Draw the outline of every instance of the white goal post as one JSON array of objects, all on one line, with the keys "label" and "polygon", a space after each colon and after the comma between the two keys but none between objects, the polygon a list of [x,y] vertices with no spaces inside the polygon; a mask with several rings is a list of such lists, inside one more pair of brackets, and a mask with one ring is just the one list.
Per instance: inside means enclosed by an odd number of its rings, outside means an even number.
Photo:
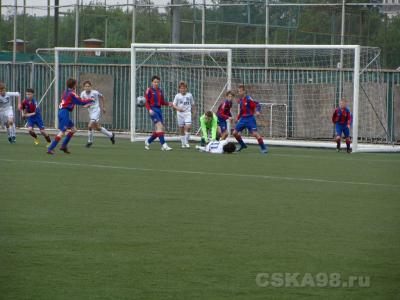
[{"label": "white goal post", "polygon": [[[399,147],[391,145],[387,137],[380,137],[388,131],[384,127],[379,136],[372,136],[377,129],[369,130],[377,123],[385,127],[385,121],[374,122],[370,121],[362,123],[363,132],[368,134],[359,135],[360,121],[360,75],[369,68],[377,74],[379,67],[378,63],[379,51],[374,52],[358,45],[257,45],[235,44],[169,44],[147,43],[135,43],[131,45],[132,51],[131,81],[132,91],[131,98],[135,99],[138,95],[135,89],[135,68],[136,64],[135,57],[135,52],[141,49],[154,49],[173,52],[178,50],[183,51],[206,51],[222,49],[233,51],[228,55],[234,55],[234,61],[230,60],[227,76],[233,81],[237,78],[239,83],[243,83],[243,77],[237,76],[240,72],[234,69],[238,66],[245,68],[261,69],[265,71],[281,69],[289,73],[300,68],[304,74],[316,70],[320,72],[329,72],[339,74],[335,80],[340,91],[333,96],[329,95],[329,101],[337,103],[327,106],[321,107],[327,115],[332,113],[340,98],[344,96],[349,99],[352,113],[352,146],[353,152],[400,151]],[[332,135],[330,139],[326,135],[318,141],[319,135],[308,139],[288,138],[267,140],[267,143],[279,145],[333,148],[336,144],[332,143],[334,130],[329,118],[325,118],[323,122],[331,126]],[[370,103],[363,104],[363,109],[369,112],[363,112],[362,118],[367,118],[371,119],[380,117],[364,88],[363,90]],[[244,61],[253,55],[262,58],[256,63]],[[255,99],[261,102],[275,102],[268,99]],[[293,112],[293,104],[289,110],[286,106],[287,115]],[[384,101],[379,100],[380,108],[385,106]],[[136,111],[132,110],[132,120],[134,121]],[[363,60],[361,66],[360,59],[363,49]],[[305,130],[306,123],[297,127],[305,127],[300,129]],[[265,75],[264,83],[268,82],[267,75]],[[347,76],[346,87],[343,77]],[[132,140],[134,140],[135,132],[132,132]],[[318,105],[319,98],[313,102]],[[292,125],[291,129],[296,131],[296,127]],[[292,115],[292,122],[297,121]],[[330,65],[326,62],[331,59]],[[317,128],[320,124],[314,124]],[[305,94],[304,96],[315,96]],[[237,65],[235,59],[239,61]],[[371,89],[375,88],[371,84]],[[309,79],[311,83],[313,79]]]},{"label": "white goal post", "polygon": [[[46,92],[54,85],[51,93],[46,97],[52,100],[42,104],[47,106],[46,110],[54,114],[55,124],[57,124],[60,93],[64,87],[63,83],[67,76],[76,76],[80,81],[100,73],[103,79],[108,75],[113,82],[110,87],[114,94],[107,98],[114,109],[113,118],[108,124],[117,131],[129,133],[131,141],[142,140],[152,129],[152,124],[146,110],[136,106],[136,98],[143,95],[152,75],[161,75],[161,87],[168,92],[167,100],[171,101],[177,92],[179,79],[189,82],[189,92],[193,92],[198,110],[193,119],[192,133],[198,129],[198,116],[208,110],[216,110],[227,90],[235,90],[240,83],[244,83],[250,95],[262,104],[262,118],[258,121],[261,133],[270,145],[329,148],[336,147],[333,141],[334,127],[330,118],[341,96],[347,98],[353,119],[351,132],[353,152],[389,152],[400,151],[400,146],[394,144],[389,135],[386,99],[386,85],[380,72],[379,49],[352,45],[272,45],[208,44],[171,44],[133,43],[130,48],[84,48],[58,47],[44,50],[54,53],[54,69],[51,61],[44,61],[54,74],[54,78]],[[177,136],[176,115],[172,110],[164,109],[168,139]],[[81,128],[85,128],[86,114],[81,117],[76,113],[75,117]],[[89,53],[101,53],[97,60],[91,60]],[[257,142],[245,133],[243,137],[249,143]],[[108,89],[108,83],[103,84],[99,89]],[[233,105],[232,114],[237,113],[237,106]]]},{"label": "white goal post", "polygon": [[[162,44],[161,47],[154,47],[145,43],[143,47],[139,44],[131,44],[131,101],[130,124],[130,138],[132,142],[137,140],[136,118],[137,114],[136,98],[143,95],[138,91],[137,84],[138,77],[137,72],[140,67],[145,64],[148,64],[150,60],[155,54],[162,53],[176,55],[185,54],[198,55],[201,66],[205,66],[205,55],[209,56],[215,65],[223,69],[226,74],[226,80],[222,88],[218,92],[215,98],[216,100],[213,106],[217,103],[219,99],[223,96],[225,91],[231,89],[232,73],[232,50],[224,48],[213,48],[203,47],[197,48],[193,47],[187,48],[181,46],[174,47],[174,44]],[[214,54],[222,54],[226,60],[224,62],[224,66],[220,66],[212,56]],[[137,53],[143,53],[148,56],[143,57],[143,62],[138,62]],[[171,56],[170,59],[173,60],[175,56]],[[175,95],[177,92],[177,85],[176,87]],[[148,82],[151,78],[147,78]]]}]

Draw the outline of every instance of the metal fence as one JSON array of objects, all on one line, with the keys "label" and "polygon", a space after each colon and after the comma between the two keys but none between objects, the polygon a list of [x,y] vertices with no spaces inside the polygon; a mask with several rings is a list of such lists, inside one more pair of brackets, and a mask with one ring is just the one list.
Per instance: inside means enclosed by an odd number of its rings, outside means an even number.
[{"label": "metal fence", "polygon": [[[233,87],[238,83],[242,82],[249,85],[251,94],[260,102],[277,103],[285,106],[284,113],[279,110],[280,119],[287,119],[285,126],[288,138],[297,139],[328,139],[332,137],[333,129],[330,123],[309,125],[316,127],[315,131],[303,128],[303,124],[308,121],[309,115],[302,113],[306,108],[301,104],[310,89],[315,93],[322,91],[330,93],[330,97],[334,100],[337,89],[338,70],[304,69],[292,70],[236,67],[232,69]],[[374,77],[374,72],[364,74],[361,79],[364,83],[369,96],[367,100],[360,91],[360,110],[365,106],[365,115],[372,115],[364,120],[360,113],[360,137],[366,141],[373,141],[375,137],[385,135],[378,121],[374,119],[375,112],[366,109],[368,105],[367,101],[384,102],[378,103],[381,108],[378,113],[383,115],[382,120],[391,141],[400,141],[400,72],[388,71],[383,71],[382,82]],[[109,115],[105,126],[119,131],[129,131],[130,119],[130,66],[126,64],[60,64],[60,82],[65,82],[67,78],[74,74],[79,80],[93,76],[104,77],[105,83],[101,90],[107,89],[109,93],[107,108]],[[54,120],[54,89],[50,88],[54,77],[53,71],[46,64],[34,63],[13,64],[8,63],[0,63],[0,81],[6,83],[9,91],[13,86],[18,91],[22,92],[28,87],[33,87],[38,100],[41,100],[41,104],[45,125],[51,128],[55,127]],[[197,130],[199,114],[210,108],[215,102],[215,93],[222,88],[224,75],[220,68],[211,67],[201,68],[196,67],[187,72],[183,72],[179,79],[187,81],[195,99],[202,99],[196,103],[198,112],[193,120]],[[150,132],[153,128],[145,109],[137,109],[137,127],[142,132]],[[169,133],[177,133],[175,115],[172,110],[164,109],[164,115],[167,121],[167,129]],[[147,66],[145,74],[151,74],[156,71],[162,77],[168,77],[167,73],[179,72],[166,66]],[[74,114],[77,127],[86,128],[87,122],[87,112],[78,109]],[[172,101],[175,92],[176,82],[163,82],[167,100]],[[344,94],[348,93],[351,98],[352,72],[344,72]],[[260,128],[267,137],[271,131],[270,120],[266,116],[265,128]],[[16,122],[19,127],[24,126],[24,121],[16,110]],[[144,89],[147,83],[144,76],[137,84]],[[274,130],[278,135],[272,137],[282,138],[282,131]],[[15,82],[11,82],[12,72],[15,72]],[[264,114],[271,114],[268,108]],[[310,114],[322,113],[316,110]],[[63,87],[59,86],[60,95]]]}]

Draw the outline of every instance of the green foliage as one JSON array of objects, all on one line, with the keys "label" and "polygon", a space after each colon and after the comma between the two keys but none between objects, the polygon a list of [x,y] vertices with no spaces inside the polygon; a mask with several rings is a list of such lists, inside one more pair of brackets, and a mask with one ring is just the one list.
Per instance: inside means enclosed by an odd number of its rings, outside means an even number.
[{"label": "green foliage", "polygon": [[[340,44],[341,14],[341,7],[282,7],[270,6],[270,43],[325,44]],[[265,43],[265,6],[264,1],[253,1],[249,6],[206,6],[206,43]],[[346,7],[345,44],[358,44],[382,48],[382,61],[384,67],[391,68],[400,66],[399,46],[400,22],[399,16],[389,20],[382,15],[377,8],[353,7]],[[107,41],[106,47],[128,47],[131,41],[132,29],[132,12],[122,7],[112,7],[107,9],[99,3],[93,1],[90,6],[80,7],[80,46],[85,38],[96,38]],[[159,9],[147,7],[138,7],[136,15],[136,42],[154,42],[167,43],[171,41],[171,9]],[[18,38],[24,38],[29,42],[26,47],[26,51],[32,53],[38,48],[54,46],[54,19],[43,16],[18,15]],[[182,6],[181,11],[181,43],[201,43],[201,6]],[[74,46],[75,12],[71,10],[59,17],[59,46]],[[11,49],[5,42],[12,39],[13,25],[13,18],[9,13],[2,16],[0,31],[0,49]]]}]

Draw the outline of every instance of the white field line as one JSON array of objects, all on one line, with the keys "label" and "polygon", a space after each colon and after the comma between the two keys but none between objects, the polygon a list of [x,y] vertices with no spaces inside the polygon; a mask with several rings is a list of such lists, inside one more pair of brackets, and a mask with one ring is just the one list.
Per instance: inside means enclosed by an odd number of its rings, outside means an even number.
[{"label": "white field line", "polygon": [[229,173],[207,172],[201,171],[179,170],[156,169],[150,168],[115,166],[96,164],[69,163],[65,162],[44,161],[24,160],[0,159],[1,162],[16,163],[28,163],[50,165],[55,165],[73,167],[93,168],[104,169],[124,170],[128,171],[157,172],[177,174],[199,175],[210,176],[210,175],[217,176],[260,179],[268,180],[308,182],[315,183],[322,183],[339,184],[348,185],[371,186],[381,187],[400,188],[400,185],[369,182],[344,181],[314,178],[303,178],[283,176],[249,174]]}]

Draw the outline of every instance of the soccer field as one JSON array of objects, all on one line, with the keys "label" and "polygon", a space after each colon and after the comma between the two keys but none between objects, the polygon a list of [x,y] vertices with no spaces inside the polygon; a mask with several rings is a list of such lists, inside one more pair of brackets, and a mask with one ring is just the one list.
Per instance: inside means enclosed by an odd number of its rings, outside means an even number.
[{"label": "soccer field", "polygon": [[[1,186],[0,233],[0,299],[296,299],[400,299],[400,154],[349,154],[317,149],[271,148],[269,155],[261,155],[256,145],[234,155],[212,155],[179,148],[179,144],[169,143],[175,150],[161,153],[159,143],[153,143],[151,151],[145,151],[142,144],[119,139],[113,147],[108,139],[96,138],[92,149],[85,148],[85,138],[77,137],[71,141],[71,156],[57,150],[53,157],[46,154],[42,137],[40,146],[34,147],[30,136],[19,134],[15,145],[9,145],[3,132],[0,136],[0,182]],[[362,279],[362,287],[355,281],[353,286],[345,287],[351,275]]]}]

